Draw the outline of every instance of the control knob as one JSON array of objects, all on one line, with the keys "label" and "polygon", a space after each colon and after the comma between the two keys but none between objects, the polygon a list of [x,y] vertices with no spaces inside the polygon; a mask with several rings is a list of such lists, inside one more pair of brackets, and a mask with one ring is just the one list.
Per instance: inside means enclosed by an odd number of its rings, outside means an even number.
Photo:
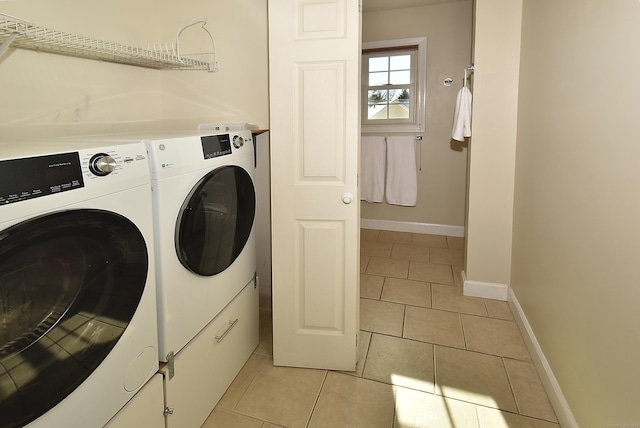
[{"label": "control knob", "polygon": [[110,155],[103,153],[98,153],[91,157],[89,164],[89,170],[94,174],[98,176],[105,176],[109,174],[115,170],[116,166],[116,162]]},{"label": "control knob", "polygon": [[236,135],[233,138],[233,144],[236,149],[241,147],[244,145],[244,141],[243,137]]}]

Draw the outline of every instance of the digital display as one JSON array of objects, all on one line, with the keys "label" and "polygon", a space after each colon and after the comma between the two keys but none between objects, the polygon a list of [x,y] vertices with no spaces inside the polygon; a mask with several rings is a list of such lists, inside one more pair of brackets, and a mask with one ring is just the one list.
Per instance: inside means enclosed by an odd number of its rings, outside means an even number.
[{"label": "digital display", "polygon": [[0,161],[0,205],[11,203],[84,187],[82,171],[78,152],[71,153],[57,154],[27,158],[6,160]]},{"label": "digital display", "polygon": [[230,139],[229,134],[223,134],[221,135],[205,136],[201,137],[204,159],[210,159],[230,154],[232,153],[231,147],[231,143]]}]

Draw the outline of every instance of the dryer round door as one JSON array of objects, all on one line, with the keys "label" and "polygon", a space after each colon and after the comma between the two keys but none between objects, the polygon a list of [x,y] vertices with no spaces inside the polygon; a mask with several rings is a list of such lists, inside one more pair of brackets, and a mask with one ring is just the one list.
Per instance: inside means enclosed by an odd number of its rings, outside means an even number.
[{"label": "dryer round door", "polygon": [[148,252],[144,238],[138,228],[129,220],[115,213],[99,210],[71,210],[53,213],[25,221],[0,232],[0,353],[0,428],[20,427],[36,419],[57,405],[86,380],[109,354],[125,331],[137,308],[145,287],[148,271]]},{"label": "dryer round door", "polygon": [[251,233],[255,215],[255,191],[251,176],[243,168],[233,165],[228,165],[213,170],[201,179],[193,189],[184,202],[177,220],[175,241],[177,256],[183,266],[194,273],[203,276],[212,276],[223,271],[233,263],[242,251]]}]

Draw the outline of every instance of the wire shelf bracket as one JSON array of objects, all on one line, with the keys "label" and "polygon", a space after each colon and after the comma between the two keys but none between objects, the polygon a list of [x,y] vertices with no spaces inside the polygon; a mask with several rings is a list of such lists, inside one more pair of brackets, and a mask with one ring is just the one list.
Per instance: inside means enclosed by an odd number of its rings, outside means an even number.
[{"label": "wire shelf bracket", "polygon": [[[177,34],[175,43],[168,43],[144,47],[134,46],[68,33],[40,26],[25,20],[0,13],[0,57],[2,57],[11,46],[19,48],[96,60],[118,63],[154,69],[183,70],[206,70],[210,72],[218,71],[213,35],[205,27],[207,22],[206,18],[197,18],[180,27]],[[202,23],[201,27],[209,36],[212,46],[212,52],[193,54],[182,54],[180,46],[180,34],[184,29],[198,23]]]}]

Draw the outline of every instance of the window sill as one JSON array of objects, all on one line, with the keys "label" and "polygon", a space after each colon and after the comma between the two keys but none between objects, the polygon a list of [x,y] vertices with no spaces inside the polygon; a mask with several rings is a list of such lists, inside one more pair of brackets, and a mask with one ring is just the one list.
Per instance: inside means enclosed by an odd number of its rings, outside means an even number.
[{"label": "window sill", "polygon": [[384,125],[361,125],[361,133],[395,133],[393,132],[415,133],[424,132],[424,126],[420,125],[407,124],[399,125],[401,124],[395,125],[388,124]]}]

